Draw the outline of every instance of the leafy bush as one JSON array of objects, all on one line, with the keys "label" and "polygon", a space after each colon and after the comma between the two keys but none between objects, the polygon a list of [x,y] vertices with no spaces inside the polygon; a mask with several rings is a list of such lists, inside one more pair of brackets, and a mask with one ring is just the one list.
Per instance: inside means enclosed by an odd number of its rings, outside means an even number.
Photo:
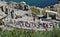
[{"label": "leafy bush", "polygon": [[2,31],[0,31],[0,37],[60,37],[60,30],[47,31],[37,31],[31,30],[19,29],[14,29],[16,30],[6,31],[8,30]]}]

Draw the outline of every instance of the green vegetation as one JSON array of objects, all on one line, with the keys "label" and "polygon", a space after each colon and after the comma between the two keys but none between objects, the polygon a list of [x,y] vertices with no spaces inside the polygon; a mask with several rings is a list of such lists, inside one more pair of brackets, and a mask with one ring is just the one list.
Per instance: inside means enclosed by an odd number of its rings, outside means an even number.
[{"label": "green vegetation", "polygon": [[36,7],[32,7],[30,8],[32,12],[32,15],[35,15],[40,14],[40,10],[35,8]]},{"label": "green vegetation", "polygon": [[42,14],[43,15],[47,14],[46,13],[43,9]]},{"label": "green vegetation", "polygon": [[45,15],[46,13],[43,9],[42,11],[34,7],[29,8],[31,9],[32,13],[32,15],[33,15],[35,16],[40,14]]},{"label": "green vegetation", "polygon": [[4,30],[6,31],[0,31],[0,37],[60,37],[60,30],[47,31],[40,31],[28,30],[20,29],[16,29],[11,31]]}]

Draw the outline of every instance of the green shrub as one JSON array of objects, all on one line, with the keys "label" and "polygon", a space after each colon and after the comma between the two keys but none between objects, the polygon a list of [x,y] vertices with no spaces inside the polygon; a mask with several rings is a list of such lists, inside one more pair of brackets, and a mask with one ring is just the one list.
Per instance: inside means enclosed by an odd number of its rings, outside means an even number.
[{"label": "green shrub", "polygon": [[38,31],[30,30],[18,29],[14,29],[16,30],[6,31],[8,30],[2,31],[0,31],[0,37],[60,37],[60,30],[47,31]]}]

